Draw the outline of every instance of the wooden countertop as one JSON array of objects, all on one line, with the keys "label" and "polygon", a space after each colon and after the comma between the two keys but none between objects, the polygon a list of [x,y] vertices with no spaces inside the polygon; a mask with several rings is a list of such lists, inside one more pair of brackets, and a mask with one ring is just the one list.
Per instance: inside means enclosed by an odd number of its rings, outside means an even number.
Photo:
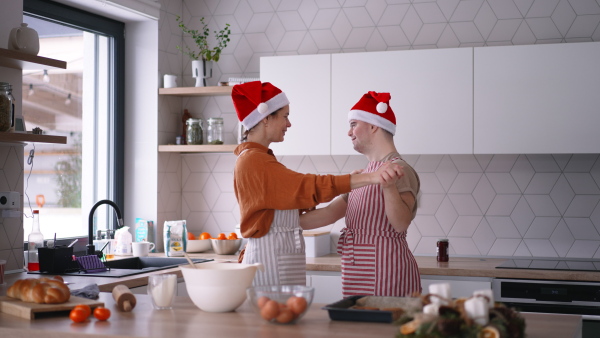
[{"label": "wooden countertop", "polygon": [[[324,304],[313,304],[305,316],[296,325],[278,325],[267,323],[252,311],[249,304],[245,303],[234,312],[222,313],[210,313],[199,310],[188,297],[177,297],[173,310],[153,310],[148,295],[136,295],[137,304],[132,312],[124,313],[118,311],[110,293],[100,293],[100,299],[113,313],[108,321],[102,322],[92,319],[83,323],[72,323],[67,313],[46,318],[37,319],[32,321],[0,313],[0,337],[29,337],[39,335],[45,338],[94,337],[176,337],[181,338],[194,337],[291,337],[394,337],[399,327],[392,324],[378,323],[334,321],[330,320],[326,311],[321,309]],[[527,325],[526,334],[528,338],[545,337],[577,337],[581,335],[582,316],[572,315],[556,315],[524,313]]]}]

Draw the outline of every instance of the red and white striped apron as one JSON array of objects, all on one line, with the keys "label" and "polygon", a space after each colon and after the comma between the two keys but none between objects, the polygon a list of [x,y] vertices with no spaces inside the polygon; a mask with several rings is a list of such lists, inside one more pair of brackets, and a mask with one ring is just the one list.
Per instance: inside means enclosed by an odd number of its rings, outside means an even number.
[{"label": "red and white striped apron", "polygon": [[[344,297],[355,295],[393,296],[400,297],[410,296],[421,291],[420,277],[417,264],[408,246],[406,239],[406,232],[399,233],[393,229],[386,216],[382,188],[378,185],[369,185],[352,191],[348,197],[348,204],[345,218],[346,226],[342,231],[337,250],[342,257],[342,273],[343,293]],[[376,171],[384,162],[370,162],[364,173]]]}]

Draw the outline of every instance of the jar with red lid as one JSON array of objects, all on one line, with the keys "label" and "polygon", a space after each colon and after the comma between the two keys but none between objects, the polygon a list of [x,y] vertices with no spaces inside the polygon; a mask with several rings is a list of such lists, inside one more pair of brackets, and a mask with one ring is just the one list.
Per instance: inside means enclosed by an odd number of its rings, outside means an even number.
[{"label": "jar with red lid", "polygon": [[439,239],[437,242],[437,261],[440,262],[448,262],[449,260],[449,240],[447,239]]}]

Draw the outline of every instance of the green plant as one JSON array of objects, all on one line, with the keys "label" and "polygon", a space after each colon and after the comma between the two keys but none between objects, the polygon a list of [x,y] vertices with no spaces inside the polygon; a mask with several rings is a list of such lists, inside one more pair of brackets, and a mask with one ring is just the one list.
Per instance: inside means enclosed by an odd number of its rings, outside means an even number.
[{"label": "green plant", "polygon": [[177,49],[181,51],[192,59],[197,60],[201,58],[205,60],[218,62],[222,51],[230,41],[229,35],[231,34],[230,28],[230,24],[226,23],[226,27],[219,31],[214,31],[217,44],[214,48],[210,48],[207,40],[210,34],[210,31],[207,25],[204,21],[204,16],[200,20],[203,26],[201,30],[195,30],[187,28],[180,16],[177,16],[177,21],[184,34],[187,34],[191,36],[195,42],[199,50],[191,49],[188,45],[183,48],[177,45]]}]

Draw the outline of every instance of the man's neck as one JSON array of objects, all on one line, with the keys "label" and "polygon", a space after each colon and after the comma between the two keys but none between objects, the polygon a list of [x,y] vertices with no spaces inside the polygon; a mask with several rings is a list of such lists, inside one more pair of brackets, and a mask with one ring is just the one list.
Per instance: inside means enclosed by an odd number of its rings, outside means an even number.
[{"label": "man's neck", "polygon": [[397,152],[396,148],[393,142],[385,140],[381,140],[383,141],[373,143],[372,147],[366,152],[364,154],[370,162],[375,161],[380,161],[388,155],[393,152]]}]

